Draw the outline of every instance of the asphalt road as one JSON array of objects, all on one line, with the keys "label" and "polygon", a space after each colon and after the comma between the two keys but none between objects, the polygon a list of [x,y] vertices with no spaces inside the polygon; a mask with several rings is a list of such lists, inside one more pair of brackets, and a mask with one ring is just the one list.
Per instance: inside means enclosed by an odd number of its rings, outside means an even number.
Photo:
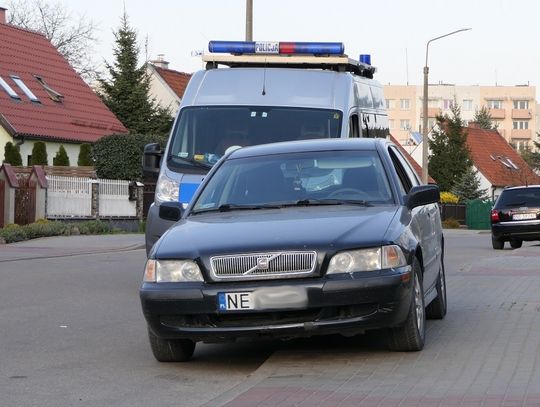
[{"label": "asphalt road", "polygon": [[[369,335],[355,338],[327,337],[289,341],[246,342],[234,344],[198,344],[193,361],[181,364],[160,364],[153,359],[147,340],[145,323],[141,312],[137,291],[145,258],[144,249],[96,254],[77,254],[73,256],[0,262],[0,406],[183,406],[220,405],[234,398],[259,382],[264,384],[265,366],[270,366],[274,376],[289,383],[300,377],[306,378],[315,369],[339,370],[347,352],[373,355],[379,365],[396,356],[380,347],[376,339]],[[446,234],[446,262],[449,284],[450,312],[459,312],[457,290],[463,291],[458,278],[476,266],[511,261],[512,250],[492,251],[489,234],[453,231]],[[451,326],[454,330],[451,319],[428,324],[428,343],[435,344],[441,340],[440,327]],[[536,249],[535,244],[525,243],[523,250]],[[293,375],[287,368],[291,360],[295,361]],[[417,366],[416,360],[410,367]]]}]

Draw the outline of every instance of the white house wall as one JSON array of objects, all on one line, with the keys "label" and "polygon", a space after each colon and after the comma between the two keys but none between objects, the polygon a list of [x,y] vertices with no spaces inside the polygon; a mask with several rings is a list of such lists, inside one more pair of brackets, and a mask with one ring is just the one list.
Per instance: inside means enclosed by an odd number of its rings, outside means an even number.
[{"label": "white house wall", "polygon": [[180,105],[180,99],[174,92],[156,72],[152,67],[148,67],[148,72],[150,75],[150,92],[151,96],[155,97],[157,102],[163,107],[169,107],[171,111],[171,115],[175,117]]},{"label": "white house wall", "polygon": [[[48,157],[48,165],[53,165],[53,159],[58,151],[61,145],[63,145],[69,158],[70,166],[77,166],[77,163],[80,150],[80,144],[63,143],[53,142],[46,142],[46,149]],[[23,164],[24,165],[30,165],[28,158],[32,153],[33,146],[36,141],[32,140],[27,140],[19,146]]]}]

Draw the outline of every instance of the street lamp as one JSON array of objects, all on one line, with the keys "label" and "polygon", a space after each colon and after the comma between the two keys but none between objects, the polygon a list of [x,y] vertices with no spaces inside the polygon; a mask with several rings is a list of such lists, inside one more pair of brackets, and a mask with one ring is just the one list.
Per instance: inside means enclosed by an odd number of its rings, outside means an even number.
[{"label": "street lamp", "polygon": [[423,140],[422,163],[422,182],[426,184],[428,183],[428,132],[428,76],[429,71],[428,62],[428,55],[429,47],[430,43],[436,40],[461,32],[470,30],[473,28],[464,28],[443,35],[432,39],[427,42],[426,47],[426,59],[424,69],[423,105],[423,125],[422,123],[423,131]]}]

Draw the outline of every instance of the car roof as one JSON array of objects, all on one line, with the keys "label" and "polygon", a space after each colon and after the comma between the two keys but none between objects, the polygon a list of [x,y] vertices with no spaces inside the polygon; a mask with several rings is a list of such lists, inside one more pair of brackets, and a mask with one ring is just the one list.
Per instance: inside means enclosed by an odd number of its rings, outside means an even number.
[{"label": "car roof", "polygon": [[504,188],[504,189],[502,192],[510,190],[515,190],[531,188],[540,188],[540,185],[524,185],[520,186],[516,186]]},{"label": "car roof", "polygon": [[283,142],[244,147],[234,151],[230,155],[227,159],[233,159],[269,155],[276,154],[305,152],[316,151],[329,151],[333,150],[337,151],[348,150],[376,150],[377,145],[390,143],[388,140],[380,138],[366,138],[344,139],[335,138],[333,139],[321,139]]}]

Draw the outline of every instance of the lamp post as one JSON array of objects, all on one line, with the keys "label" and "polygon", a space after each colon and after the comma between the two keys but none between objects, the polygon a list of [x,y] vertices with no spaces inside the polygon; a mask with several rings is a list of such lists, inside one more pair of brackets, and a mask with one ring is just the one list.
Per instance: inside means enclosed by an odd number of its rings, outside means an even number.
[{"label": "lamp post", "polygon": [[246,0],[246,41],[253,41],[253,0]]},{"label": "lamp post", "polygon": [[429,71],[428,62],[428,56],[429,46],[431,42],[435,41],[448,36],[461,32],[471,30],[471,28],[463,28],[437,37],[432,39],[427,42],[426,47],[426,57],[424,69],[423,71],[424,75],[423,98],[423,123],[422,125],[423,135],[422,168],[422,182],[427,184],[429,176],[428,173],[428,103],[428,75]]}]

